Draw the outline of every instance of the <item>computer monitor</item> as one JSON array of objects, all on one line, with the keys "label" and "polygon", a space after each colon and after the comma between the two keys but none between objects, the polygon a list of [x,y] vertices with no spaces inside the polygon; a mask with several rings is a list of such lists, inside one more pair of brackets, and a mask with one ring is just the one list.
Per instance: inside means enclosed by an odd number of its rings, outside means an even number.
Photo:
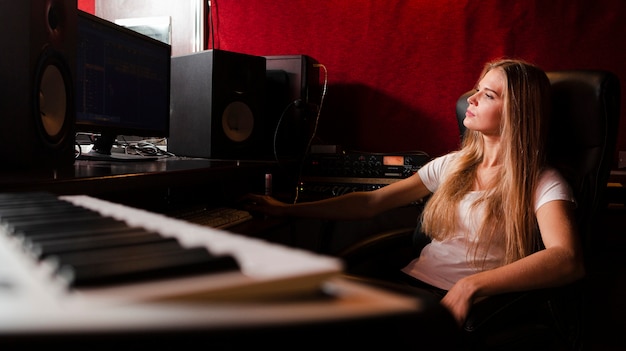
[{"label": "computer monitor", "polygon": [[[76,105],[76,131],[96,134],[94,145],[90,152],[82,154],[81,158],[113,160],[127,160],[134,157],[121,153],[111,153],[112,147],[118,135],[145,137],[169,137],[170,101],[170,78],[171,46],[165,43],[85,12],[79,10],[77,38]],[[147,159],[139,156],[136,158]]]}]

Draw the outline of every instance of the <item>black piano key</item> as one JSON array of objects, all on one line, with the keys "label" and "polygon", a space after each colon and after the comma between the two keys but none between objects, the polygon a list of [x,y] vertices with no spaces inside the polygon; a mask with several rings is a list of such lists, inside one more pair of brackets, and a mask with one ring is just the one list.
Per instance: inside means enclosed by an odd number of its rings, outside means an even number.
[{"label": "black piano key", "polygon": [[[37,208],[49,208],[74,206],[72,203],[58,198],[52,197],[37,197],[39,198],[21,199],[16,199],[13,201],[4,201],[0,200],[0,213],[6,212],[11,213],[12,211],[16,211],[20,209]],[[83,207],[78,206],[74,207],[81,208]]]},{"label": "black piano key", "polygon": [[240,269],[236,260],[230,255],[218,256],[210,254],[205,248],[188,248],[184,250],[180,250],[156,256],[140,257],[112,262],[77,265],[65,265],[60,268],[59,275],[65,278],[70,286],[75,288],[125,283],[130,281],[135,282],[152,279],[179,277],[191,274],[225,272]]},{"label": "black piano key", "polygon": [[175,238],[171,238],[161,237],[159,240],[147,243],[142,243],[134,245],[128,245],[120,247],[105,247],[82,251],[63,252],[49,256],[48,260],[53,260],[62,265],[78,265],[98,263],[105,263],[123,261],[136,258],[156,256],[175,251],[184,251],[184,249]]},{"label": "black piano key", "polygon": [[20,226],[15,228],[14,236],[26,240],[34,240],[50,238],[56,238],[77,237],[93,235],[97,235],[104,230],[113,230],[117,229],[122,230],[129,227],[125,222],[106,217],[98,217],[94,218],[89,218],[77,219],[60,222],[51,223],[48,225],[34,225],[30,226],[26,225]]},{"label": "black piano key", "polygon": [[66,278],[71,287],[82,287],[122,283],[147,279],[167,278],[191,274],[239,270],[239,265],[235,258],[229,255],[214,256],[205,248],[185,248],[174,238],[168,238],[141,228],[135,228],[111,217],[106,217],[97,212],[77,206],[46,193],[0,194],[0,223],[22,239],[22,244],[36,256],[57,266],[56,273]]},{"label": "black piano key", "polygon": [[42,215],[67,215],[71,213],[83,213],[92,212],[94,211],[74,206],[68,203],[61,203],[57,204],[44,206],[39,204],[34,204],[31,206],[15,208],[0,208],[0,220],[5,221],[19,220],[21,218],[35,218]]},{"label": "black piano key", "polygon": [[65,204],[61,210],[57,208],[48,210],[41,208],[36,209],[31,207],[17,211],[5,211],[4,214],[0,212],[0,222],[5,230],[10,233],[14,233],[19,230],[37,227],[45,227],[57,223],[64,223],[70,221],[85,220],[91,218],[103,218],[100,214],[94,211],[73,206],[65,208]]},{"label": "black piano key", "polygon": [[57,238],[49,238],[29,240],[24,244],[26,250],[36,258],[41,259],[51,255],[76,251],[115,247],[160,241],[164,238],[159,234],[146,231],[140,228],[126,227],[128,228],[119,228],[102,230],[87,236],[77,237],[76,236]]},{"label": "black piano key", "polygon": [[64,200],[61,200],[54,195],[50,193],[40,192],[27,192],[25,193],[4,193],[0,194],[0,208],[6,207],[7,208],[14,208],[19,207],[25,205],[39,204],[46,203],[56,203]]},{"label": "black piano key", "polygon": [[35,219],[39,217],[67,216],[73,214],[89,213],[90,212],[94,213],[94,211],[73,205],[73,204],[63,201],[58,200],[55,202],[46,202],[42,203],[36,202],[28,204],[21,204],[17,206],[0,205],[0,222],[6,223],[28,219]]},{"label": "black piano key", "polygon": [[69,214],[65,216],[39,216],[36,218],[24,218],[26,219],[8,222],[5,228],[9,231],[16,235],[23,234],[27,234],[30,232],[41,232],[49,229],[75,226],[87,224],[90,221],[98,221],[102,223],[104,221],[112,221],[112,218],[103,217],[96,213],[90,213],[89,214],[73,215]]},{"label": "black piano key", "polygon": [[17,218],[27,216],[36,216],[40,214],[49,214],[73,212],[86,212],[91,210],[76,206],[68,202],[59,200],[53,201],[44,200],[43,202],[35,201],[23,203],[4,203],[0,202],[0,220]]}]

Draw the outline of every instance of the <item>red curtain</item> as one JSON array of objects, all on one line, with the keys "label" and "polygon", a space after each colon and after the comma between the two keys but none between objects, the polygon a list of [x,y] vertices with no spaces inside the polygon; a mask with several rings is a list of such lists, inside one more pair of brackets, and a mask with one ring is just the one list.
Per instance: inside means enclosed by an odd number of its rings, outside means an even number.
[{"label": "red curtain", "polygon": [[79,9],[83,11],[88,12],[94,14],[95,12],[95,0],[77,0],[77,4]]},{"label": "red curtain", "polygon": [[[472,88],[485,61],[505,56],[524,58],[548,70],[583,68],[605,69],[614,71],[626,82],[626,2],[622,0],[531,0],[527,1],[471,0],[342,1],[324,0],[212,0],[215,42],[210,47],[258,55],[308,54],[327,67],[329,83],[327,99],[321,115],[319,136],[325,142],[339,144],[345,148],[374,152],[388,152],[422,150],[434,156],[456,148],[459,139],[454,107],[458,96]],[[618,150],[626,150],[626,126],[622,125]]]}]

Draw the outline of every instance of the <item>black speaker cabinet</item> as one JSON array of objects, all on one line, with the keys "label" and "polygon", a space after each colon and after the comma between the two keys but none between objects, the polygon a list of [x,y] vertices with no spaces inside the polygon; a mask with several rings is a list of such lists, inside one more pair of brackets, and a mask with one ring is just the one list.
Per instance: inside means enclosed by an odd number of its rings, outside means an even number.
[{"label": "black speaker cabinet", "polygon": [[266,60],[266,123],[268,134],[272,140],[271,148],[268,152],[272,159],[301,159],[307,151],[307,145],[315,126],[315,119],[321,99],[319,79],[319,68],[316,67],[317,61],[306,55],[278,55],[276,56],[264,56]]},{"label": "black speaker cabinet", "polygon": [[266,143],[263,115],[264,111],[265,57],[219,50],[207,50],[191,54],[172,57],[171,76],[170,131],[168,141],[168,151],[178,156],[198,157],[216,159],[258,159],[262,157],[263,144]]},{"label": "black speaker cabinet", "polygon": [[2,47],[0,58],[0,138],[0,168],[54,168],[66,164],[72,164],[74,160],[74,126],[75,122],[74,87],[77,8],[77,0],[20,0],[18,1],[0,1],[0,40]]}]

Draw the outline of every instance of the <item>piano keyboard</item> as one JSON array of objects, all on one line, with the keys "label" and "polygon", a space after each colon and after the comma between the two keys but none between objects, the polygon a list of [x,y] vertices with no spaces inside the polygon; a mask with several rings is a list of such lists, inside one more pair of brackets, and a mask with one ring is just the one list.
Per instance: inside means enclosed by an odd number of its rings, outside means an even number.
[{"label": "piano keyboard", "polygon": [[0,194],[0,293],[7,291],[13,292],[14,301],[5,294],[0,294],[0,310],[19,300],[25,303],[45,300],[49,303],[64,304],[76,303],[149,301],[186,298],[228,299],[279,297],[316,291],[328,279],[342,272],[342,264],[338,259],[231,233],[86,196],[68,196],[58,197],[45,193]]}]

